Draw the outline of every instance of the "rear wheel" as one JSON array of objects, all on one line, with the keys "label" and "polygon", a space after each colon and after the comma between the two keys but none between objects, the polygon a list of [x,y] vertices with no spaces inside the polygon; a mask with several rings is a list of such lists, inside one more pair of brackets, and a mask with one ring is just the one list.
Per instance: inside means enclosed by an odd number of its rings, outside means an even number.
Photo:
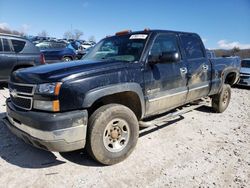
[{"label": "rear wheel", "polygon": [[231,89],[230,85],[226,84],[224,84],[220,93],[212,97],[212,106],[215,111],[219,113],[221,113],[225,111],[229,104],[231,97]]},{"label": "rear wheel", "polygon": [[135,147],[138,139],[139,129],[138,122],[136,117],[134,113],[128,108],[122,105],[116,104],[110,104],[101,107],[94,112],[89,119],[87,148],[90,155],[99,162],[103,164],[108,165],[114,164],[122,161],[128,157],[131,153]]},{"label": "rear wheel", "polygon": [[66,62],[71,61],[72,61],[72,58],[70,57],[64,57],[62,60]]}]

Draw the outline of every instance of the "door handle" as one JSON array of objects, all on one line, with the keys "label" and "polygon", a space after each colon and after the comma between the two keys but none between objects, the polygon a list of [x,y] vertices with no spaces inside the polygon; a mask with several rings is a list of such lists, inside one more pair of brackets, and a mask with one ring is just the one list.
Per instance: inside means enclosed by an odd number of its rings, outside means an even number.
[{"label": "door handle", "polygon": [[207,66],[209,65],[203,65],[203,70],[206,71],[207,71],[209,67]]},{"label": "door handle", "polygon": [[180,69],[181,74],[187,74],[187,68],[185,67],[181,68]]}]

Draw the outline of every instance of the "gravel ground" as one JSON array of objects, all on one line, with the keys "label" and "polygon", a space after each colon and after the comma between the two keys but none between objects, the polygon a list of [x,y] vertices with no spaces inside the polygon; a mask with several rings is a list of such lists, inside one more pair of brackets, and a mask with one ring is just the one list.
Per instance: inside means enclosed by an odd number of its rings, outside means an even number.
[{"label": "gravel ground", "polygon": [[0,87],[0,187],[250,187],[250,90],[246,88],[232,88],[232,99],[228,108],[224,113],[220,114],[213,113],[209,107],[203,107],[188,113],[176,120],[172,121],[161,127],[149,130],[141,134],[136,149],[128,159],[119,164],[111,166],[101,166],[90,158],[84,150],[67,153],[54,153],[40,150],[26,144],[11,133],[1,121],[5,114],[5,107],[4,105],[5,97],[8,97],[8,91],[1,86]]}]

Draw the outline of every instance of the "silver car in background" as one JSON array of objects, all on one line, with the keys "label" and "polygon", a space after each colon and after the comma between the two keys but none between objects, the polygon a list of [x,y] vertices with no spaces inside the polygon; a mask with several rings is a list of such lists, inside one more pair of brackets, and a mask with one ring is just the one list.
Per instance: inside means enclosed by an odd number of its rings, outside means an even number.
[{"label": "silver car in background", "polygon": [[246,86],[250,86],[250,58],[246,59],[243,59],[241,62],[240,78],[238,85]]}]

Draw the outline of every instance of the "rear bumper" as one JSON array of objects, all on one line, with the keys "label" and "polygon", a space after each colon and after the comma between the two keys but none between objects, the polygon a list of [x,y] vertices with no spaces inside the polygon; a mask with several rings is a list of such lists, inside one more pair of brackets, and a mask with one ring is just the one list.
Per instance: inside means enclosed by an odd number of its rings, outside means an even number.
[{"label": "rear bumper", "polygon": [[7,101],[7,115],[4,122],[13,133],[22,139],[27,143],[39,148],[51,151],[63,152],[76,150],[79,149],[84,148],[86,140],[87,120],[87,110],[79,111],[74,111],[62,113],[47,113],[43,112],[21,111],[14,107],[11,103]]},{"label": "rear bumper", "polygon": [[250,86],[250,77],[248,78],[240,78],[238,83],[236,84],[239,85],[246,86]]}]

